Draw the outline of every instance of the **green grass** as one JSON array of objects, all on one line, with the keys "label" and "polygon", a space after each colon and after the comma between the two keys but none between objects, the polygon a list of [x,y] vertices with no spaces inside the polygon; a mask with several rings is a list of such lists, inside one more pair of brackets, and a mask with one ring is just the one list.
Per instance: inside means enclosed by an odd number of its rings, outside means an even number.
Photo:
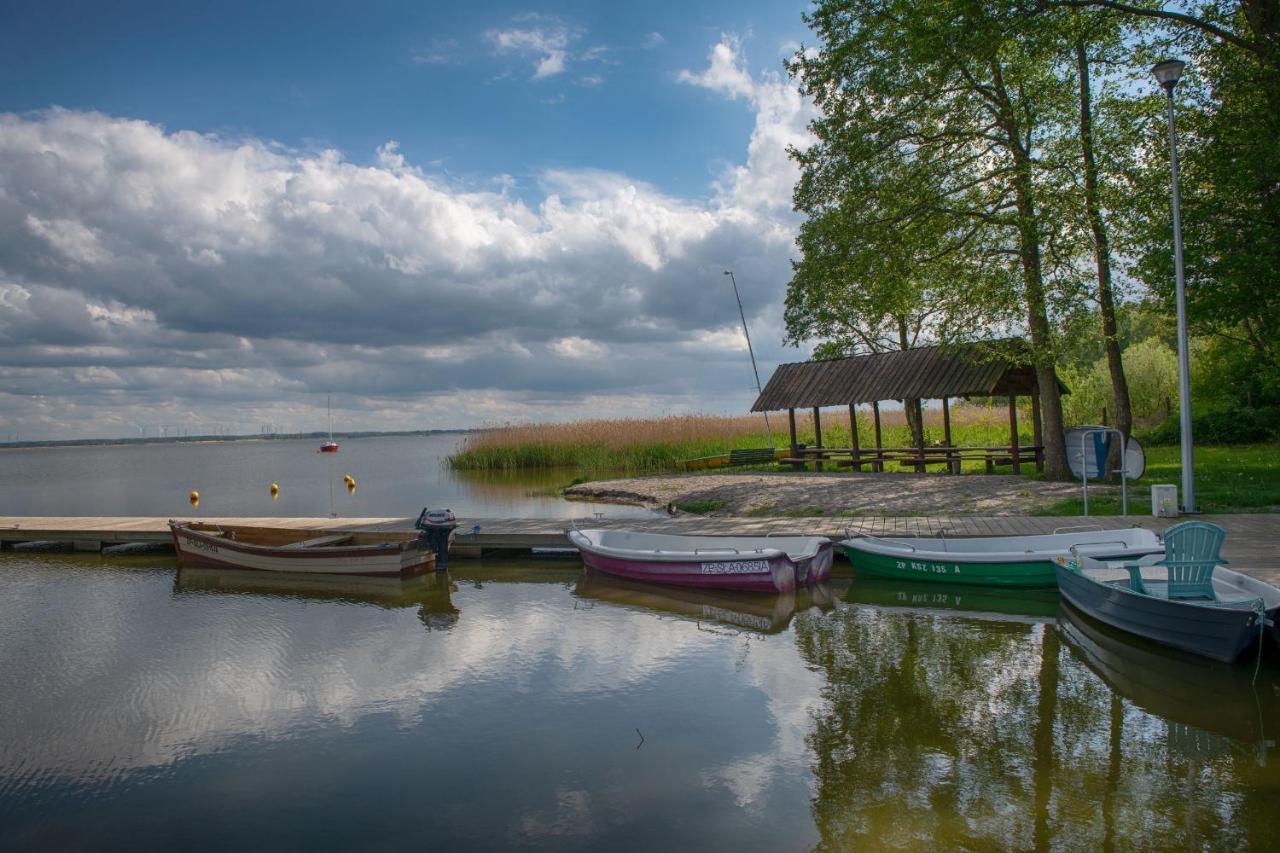
[{"label": "green grass", "polygon": [[[1197,447],[1194,454],[1196,498],[1201,511],[1207,513],[1280,511],[1280,444],[1255,444],[1251,445]],[[1180,449],[1176,446],[1146,448],[1147,468],[1141,480],[1130,483],[1129,506],[1131,515],[1144,515],[1150,513],[1150,486],[1156,484],[1174,484],[1181,488]],[[1090,496],[1089,509],[1090,515],[1118,515],[1122,507],[1118,489],[1114,496]],[[1040,509],[1038,515],[1079,515],[1083,509],[1081,499],[1077,497]]]},{"label": "green grass", "polygon": [[676,508],[682,511],[690,513],[703,515],[718,511],[725,506],[725,502],[721,500],[711,499],[705,499],[701,500],[690,500],[682,502],[677,502],[674,504]]}]

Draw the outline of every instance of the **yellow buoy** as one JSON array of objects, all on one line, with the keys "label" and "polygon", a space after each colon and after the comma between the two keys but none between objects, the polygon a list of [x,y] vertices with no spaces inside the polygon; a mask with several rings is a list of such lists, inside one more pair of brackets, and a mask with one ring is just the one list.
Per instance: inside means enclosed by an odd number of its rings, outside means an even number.
[{"label": "yellow buoy", "polygon": [[200,495],[198,491],[193,489],[189,494],[189,501],[192,507],[198,507],[200,500]]},{"label": "yellow buoy", "polygon": [[354,482],[354,478],[349,473],[344,475],[343,479],[346,483],[350,484]]},{"label": "yellow buoy", "polygon": [[278,499],[280,488],[278,483],[272,482],[269,489],[272,500]]},{"label": "yellow buoy", "polygon": [[348,477],[346,481],[347,490],[350,494],[354,494],[357,486],[356,482],[354,478]]}]

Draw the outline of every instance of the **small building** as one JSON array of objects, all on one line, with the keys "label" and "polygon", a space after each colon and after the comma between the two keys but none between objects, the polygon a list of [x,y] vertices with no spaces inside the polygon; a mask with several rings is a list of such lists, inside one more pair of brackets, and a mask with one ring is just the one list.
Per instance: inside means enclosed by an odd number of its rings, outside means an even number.
[{"label": "small building", "polygon": [[[1019,473],[1023,461],[1032,461],[1043,469],[1043,449],[1038,380],[1026,342],[1013,338],[975,343],[932,346],[828,360],[780,364],[752,407],[751,412],[788,411],[790,426],[791,464],[814,462],[820,471],[824,462],[882,471],[885,463],[894,461],[920,471],[936,463],[957,474],[963,459],[982,459],[991,471],[996,464],[1009,464]],[[1010,443],[987,447],[955,447],[952,442],[949,401],[952,397],[1008,397]],[[914,404],[922,415],[921,400],[941,399],[944,436],[942,446],[927,447],[920,441],[913,447],[884,448],[882,444],[880,402],[891,400]],[[820,409],[833,406],[848,407],[851,425],[850,448],[823,448]],[[1017,397],[1031,397],[1034,444],[1022,445],[1018,438]],[[817,447],[802,447],[797,443],[795,410],[812,409]],[[856,405],[871,405],[874,423],[874,448],[865,447],[858,433]]]}]

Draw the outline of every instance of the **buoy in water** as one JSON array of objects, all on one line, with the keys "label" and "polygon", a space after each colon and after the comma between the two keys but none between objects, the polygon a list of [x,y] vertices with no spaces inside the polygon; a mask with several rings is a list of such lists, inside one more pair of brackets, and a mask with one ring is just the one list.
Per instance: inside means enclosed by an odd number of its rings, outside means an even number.
[{"label": "buoy in water", "polygon": [[200,495],[198,491],[193,489],[189,494],[189,501],[192,507],[198,507],[200,500]]},{"label": "buoy in water", "polygon": [[277,500],[279,495],[280,488],[278,483],[272,482],[270,485],[269,490],[272,500]]},{"label": "buoy in water", "polygon": [[355,493],[357,486],[355,479],[349,476],[346,479],[346,486],[349,493],[353,495]]}]

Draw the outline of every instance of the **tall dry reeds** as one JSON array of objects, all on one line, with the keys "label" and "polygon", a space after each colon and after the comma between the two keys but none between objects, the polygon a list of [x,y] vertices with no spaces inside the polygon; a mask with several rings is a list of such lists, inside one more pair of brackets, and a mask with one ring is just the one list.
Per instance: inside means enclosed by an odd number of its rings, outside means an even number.
[{"label": "tall dry reeds", "polygon": [[[743,416],[677,415],[654,418],[594,420],[546,424],[508,424],[487,428],[470,435],[449,462],[454,469],[501,470],[575,467],[583,469],[613,469],[637,471],[672,470],[679,460],[725,453],[733,449],[767,447],[768,441],[763,415]],[[954,444],[979,446],[1007,443],[1007,410],[1001,405],[961,404],[952,407],[952,434]],[[830,447],[848,446],[850,439],[848,410],[830,409],[822,412],[823,444]],[[881,419],[884,446],[903,446],[911,443],[904,413],[900,410],[882,410]],[[937,409],[925,411],[926,439],[932,443],[942,441],[942,414]],[[787,417],[780,413],[770,417],[775,445],[784,448],[790,441]],[[811,413],[797,413],[797,441],[812,445],[815,438]],[[858,411],[860,441],[866,447],[873,443],[872,417],[868,407]]]}]

